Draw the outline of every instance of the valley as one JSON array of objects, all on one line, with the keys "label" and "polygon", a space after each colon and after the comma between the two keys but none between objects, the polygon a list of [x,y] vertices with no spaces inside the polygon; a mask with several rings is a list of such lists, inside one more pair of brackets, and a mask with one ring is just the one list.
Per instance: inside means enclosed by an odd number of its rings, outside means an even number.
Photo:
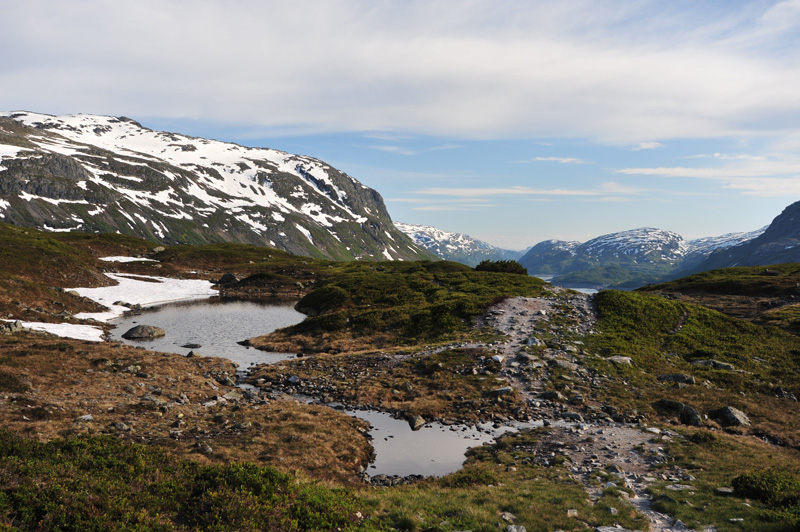
[{"label": "valley", "polygon": [[[778,328],[723,315],[657,287],[666,296],[606,291],[594,295],[578,294],[523,275],[476,271],[466,266],[444,262],[339,263],[294,256],[272,249],[230,244],[167,247],[121,235],[52,234],[2,224],[3,249],[27,249],[13,260],[41,266],[27,269],[5,260],[0,311],[5,318],[99,326],[79,316],[103,309],[71,289],[79,285],[106,285],[104,273],[213,281],[225,297],[294,297],[308,317],[300,323],[247,341],[254,348],[303,355],[248,369],[243,390],[234,364],[200,347],[201,357],[153,352],[120,343],[66,339],[23,330],[0,334],[3,438],[18,450],[53,441],[83,442],[82,452],[96,453],[113,441],[166,455],[158,459],[213,468],[227,494],[243,493],[224,469],[238,463],[279,470],[301,485],[331,491],[301,529],[326,529],[339,504],[347,506],[350,517],[334,526],[355,530],[492,530],[523,526],[526,530],[591,530],[616,525],[629,530],[742,530],[790,530],[796,525],[790,486],[778,500],[752,490],[760,478],[777,474],[788,487],[800,470],[797,402],[800,339]],[[462,469],[442,476],[369,475],[373,449],[368,424],[332,406],[383,411],[424,432],[432,422],[454,431],[466,429],[502,436],[469,450]],[[794,269],[775,266],[776,274],[734,270],[715,273],[729,294],[756,293],[791,302]],[[52,492],[38,492],[32,487],[41,471],[20,476],[5,492],[12,494],[26,486],[29,502],[0,505],[10,524],[26,529],[24,514],[50,520],[47,504],[76,504]],[[225,527],[264,527],[271,517],[255,511],[261,525],[246,525],[228,504],[233,498],[206,502],[208,510],[229,516]],[[194,528],[181,509],[203,495],[197,492],[165,510],[172,529]],[[682,294],[716,293],[713,279],[698,277],[671,289]],[[105,473],[99,470],[79,482],[90,492]],[[272,510],[296,515],[292,501],[274,501]],[[726,408],[747,415],[739,425],[722,415]],[[100,257],[137,256],[148,261],[110,262]],[[99,498],[94,502],[102,515],[112,502]],[[62,276],[49,275],[57,262]],[[105,490],[127,489],[112,482]]]}]

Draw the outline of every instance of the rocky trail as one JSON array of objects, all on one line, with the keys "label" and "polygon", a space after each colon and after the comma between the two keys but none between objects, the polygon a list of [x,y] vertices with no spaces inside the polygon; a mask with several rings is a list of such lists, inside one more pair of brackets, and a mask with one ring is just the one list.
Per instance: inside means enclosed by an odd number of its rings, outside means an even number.
[{"label": "rocky trail", "polygon": [[[500,373],[524,398],[533,418],[540,418],[549,429],[540,441],[538,452],[542,465],[549,465],[550,459],[560,455],[567,458],[566,466],[573,477],[584,485],[592,500],[598,500],[605,488],[617,489],[620,496],[649,519],[651,532],[676,532],[689,530],[683,523],[652,509],[647,487],[656,481],[668,481],[676,492],[691,488],[692,477],[683,471],[662,468],[670,459],[661,446],[679,434],[619,418],[613,409],[586,406],[585,396],[601,383],[601,378],[584,369],[579,362],[583,355],[582,342],[572,339],[592,333],[597,317],[592,295],[561,293],[548,298],[511,298],[490,309],[475,325],[491,327],[504,335],[504,339],[484,346],[497,353],[504,365]],[[566,369],[573,384],[563,391],[544,391],[544,384],[555,368]],[[563,425],[552,422],[558,418],[575,422]],[[604,532],[625,530],[620,528],[602,527]],[[617,363],[629,363],[620,356]],[[533,373],[527,371],[528,366],[539,371]],[[608,479],[598,483],[598,477]],[[612,513],[620,511],[610,507]]]}]

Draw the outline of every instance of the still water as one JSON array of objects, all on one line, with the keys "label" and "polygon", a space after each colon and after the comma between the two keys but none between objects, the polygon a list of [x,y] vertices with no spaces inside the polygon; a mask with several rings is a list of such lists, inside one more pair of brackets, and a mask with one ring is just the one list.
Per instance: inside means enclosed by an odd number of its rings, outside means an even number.
[{"label": "still water", "polygon": [[[296,356],[288,353],[270,353],[239,345],[237,342],[301,322],[306,316],[294,310],[294,302],[264,302],[212,299],[168,304],[143,310],[140,314],[128,316],[115,320],[111,336],[115,340],[149,349],[186,355],[190,351],[206,356],[226,357],[236,363],[242,371],[255,364],[273,363]],[[492,440],[498,433],[491,430],[459,427],[456,431],[446,425],[430,424],[417,431],[412,431],[408,423],[381,412],[360,410],[346,413],[370,422],[376,458],[367,471],[371,475],[445,475],[461,468],[467,449]],[[122,339],[121,335],[133,327],[142,324],[162,327],[167,332],[164,337],[152,340],[136,341]],[[202,347],[182,347],[189,344],[198,344]]]},{"label": "still water", "polygon": [[[294,354],[280,353],[270,353],[240,345],[237,342],[261,335],[301,322],[306,316],[294,310],[294,301],[236,301],[211,298],[206,300],[178,302],[145,309],[139,314],[126,316],[110,322],[117,327],[111,331],[111,337],[119,341],[153,350],[186,355],[191,351],[204,356],[216,356],[231,359],[242,371],[254,364],[273,363],[294,357]],[[139,324],[160,327],[166,331],[166,336],[150,340],[129,341],[122,338],[122,334]],[[201,347],[182,347],[194,343]]]}]

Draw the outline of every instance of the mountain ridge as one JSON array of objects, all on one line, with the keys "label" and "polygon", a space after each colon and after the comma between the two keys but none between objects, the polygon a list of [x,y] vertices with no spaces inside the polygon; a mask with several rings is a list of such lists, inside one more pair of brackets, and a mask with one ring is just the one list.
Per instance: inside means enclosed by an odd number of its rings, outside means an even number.
[{"label": "mountain ridge", "polygon": [[484,260],[518,260],[525,252],[510,250],[497,247],[462,233],[451,232],[424,225],[395,222],[395,226],[406,234],[417,244],[427,249],[443,259],[462,263],[473,267]]},{"label": "mountain ridge", "polygon": [[320,160],[267,148],[251,148],[224,142],[152,130],[131,119],[90,115],[56,116],[20,111],[0,113],[0,221],[47,230],[78,230],[86,232],[117,231],[169,244],[193,244],[229,241],[265,245],[302,255],[341,260],[368,259],[393,260],[431,258],[429,253],[415,244],[394,226],[379,193]]}]

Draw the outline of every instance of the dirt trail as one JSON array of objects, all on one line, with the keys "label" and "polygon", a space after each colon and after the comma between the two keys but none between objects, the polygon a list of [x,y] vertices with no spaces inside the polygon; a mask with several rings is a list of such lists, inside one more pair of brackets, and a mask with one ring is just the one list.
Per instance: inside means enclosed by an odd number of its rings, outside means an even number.
[{"label": "dirt trail", "polygon": [[[567,426],[551,426],[549,433],[540,443],[544,456],[561,454],[569,458],[568,468],[571,474],[584,485],[593,501],[601,497],[602,487],[598,487],[597,476],[598,471],[611,472],[632,494],[627,500],[650,521],[650,532],[684,532],[690,530],[683,523],[651,509],[646,489],[653,482],[667,480],[679,488],[685,488],[694,479],[680,470],[656,475],[652,469],[670,460],[661,446],[678,434],[631,423],[619,423],[602,413],[595,416],[582,415],[578,413],[584,403],[584,396],[600,383],[597,376],[586,370],[579,363],[583,355],[582,342],[576,338],[590,334],[597,320],[597,313],[592,295],[557,292],[554,296],[543,298],[511,298],[493,307],[475,325],[491,327],[504,335],[506,339],[485,345],[503,358],[502,374],[526,401],[534,416],[545,420],[546,425],[559,418],[578,422]],[[543,398],[546,383],[554,367],[568,370],[574,383],[572,391],[551,401]],[[535,374],[525,370],[528,365],[536,369]],[[614,488],[617,482],[605,486]]]}]

